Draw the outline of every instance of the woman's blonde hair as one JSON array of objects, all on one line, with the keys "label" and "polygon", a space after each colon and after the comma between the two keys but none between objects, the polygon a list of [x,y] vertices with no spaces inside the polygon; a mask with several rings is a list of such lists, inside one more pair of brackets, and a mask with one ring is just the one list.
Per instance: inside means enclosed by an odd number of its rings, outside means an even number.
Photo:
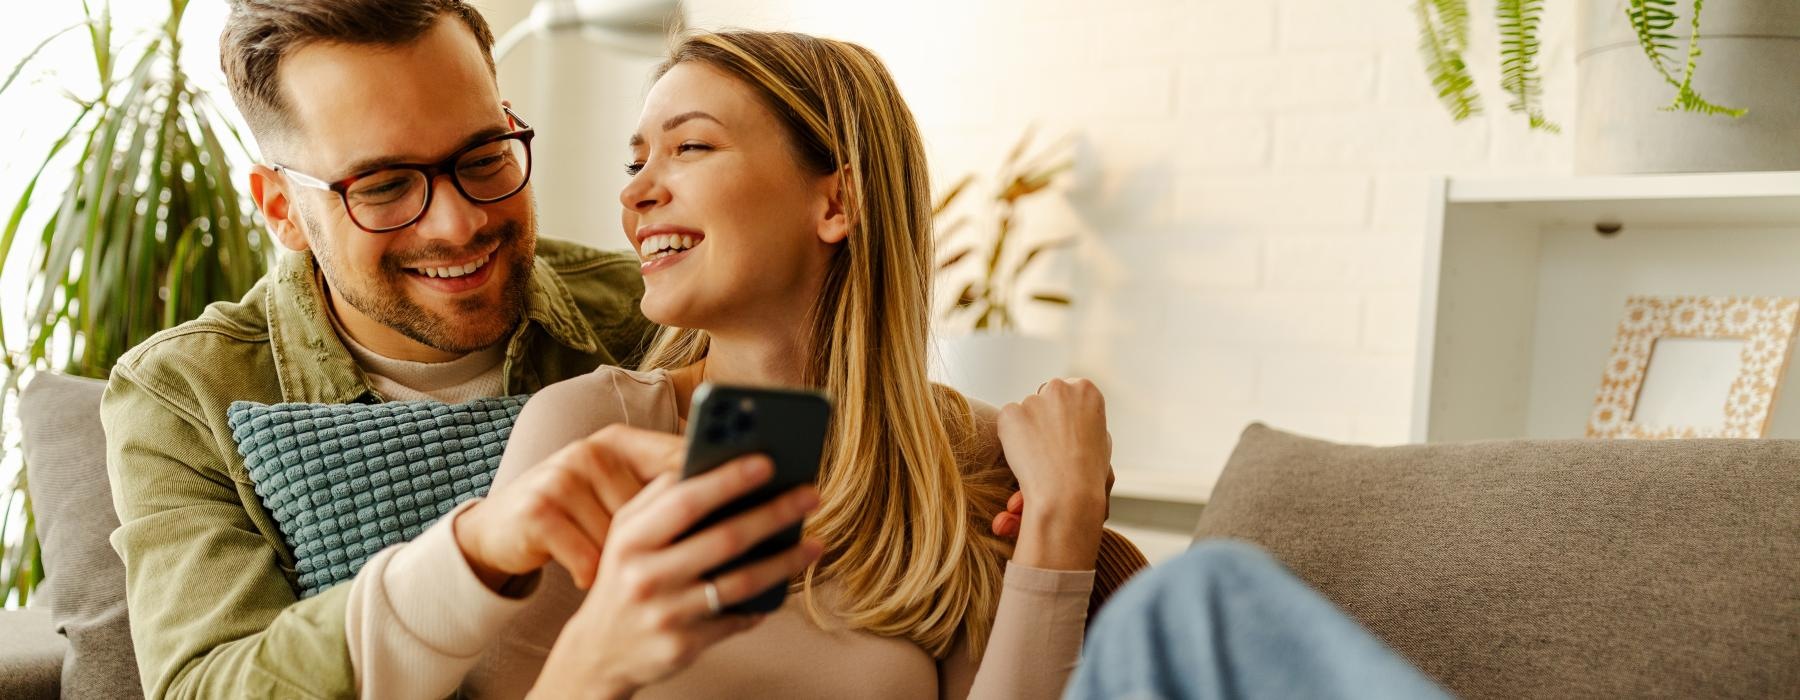
[{"label": "woman's blonde hair", "polygon": [[[1006,554],[1001,542],[987,533],[989,518],[1003,506],[1010,487],[991,471],[961,469],[963,447],[951,440],[974,435],[969,405],[954,392],[934,386],[928,379],[929,298],[934,251],[929,184],[922,141],[913,117],[880,59],[859,45],[800,34],[732,31],[688,36],[656,72],[658,79],[677,64],[695,61],[749,84],[786,126],[801,166],[819,175],[841,172],[844,203],[853,226],[846,242],[835,251],[807,332],[811,361],[804,366],[806,382],[829,392],[836,406],[819,482],[822,505],[805,528],[825,545],[826,556],[796,583],[815,619],[819,613],[813,585],[832,580],[845,589],[836,609],[853,629],[909,639],[940,659],[966,634],[972,654],[984,647],[998,599]],[[656,339],[643,364],[647,369],[690,366],[706,356],[709,336],[697,329],[668,328]]]}]

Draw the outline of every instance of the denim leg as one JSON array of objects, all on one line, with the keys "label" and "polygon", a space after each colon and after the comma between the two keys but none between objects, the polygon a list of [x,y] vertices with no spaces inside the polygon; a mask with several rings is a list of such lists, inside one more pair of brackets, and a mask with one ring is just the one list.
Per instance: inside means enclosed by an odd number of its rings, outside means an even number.
[{"label": "denim leg", "polygon": [[1065,695],[1066,699],[1380,698],[1384,699],[1449,698],[1443,690],[1254,545],[1228,540],[1200,542],[1180,556],[1140,575],[1114,595],[1091,626],[1082,659]]}]

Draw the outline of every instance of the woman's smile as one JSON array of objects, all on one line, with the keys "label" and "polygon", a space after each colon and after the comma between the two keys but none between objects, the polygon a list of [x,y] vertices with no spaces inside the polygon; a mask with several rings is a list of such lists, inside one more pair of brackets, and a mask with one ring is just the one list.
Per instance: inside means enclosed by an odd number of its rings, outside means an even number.
[{"label": "woman's smile", "polygon": [[670,225],[654,225],[639,229],[635,235],[641,270],[645,274],[677,264],[703,242],[705,235],[694,229]]}]

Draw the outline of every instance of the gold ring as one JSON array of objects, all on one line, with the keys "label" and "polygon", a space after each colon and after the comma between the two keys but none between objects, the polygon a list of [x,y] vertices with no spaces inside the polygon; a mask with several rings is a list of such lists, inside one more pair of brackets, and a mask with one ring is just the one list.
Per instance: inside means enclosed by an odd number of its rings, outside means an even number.
[{"label": "gold ring", "polygon": [[722,606],[717,588],[713,581],[708,580],[704,584],[703,588],[709,613],[713,616],[719,616],[722,612]]}]

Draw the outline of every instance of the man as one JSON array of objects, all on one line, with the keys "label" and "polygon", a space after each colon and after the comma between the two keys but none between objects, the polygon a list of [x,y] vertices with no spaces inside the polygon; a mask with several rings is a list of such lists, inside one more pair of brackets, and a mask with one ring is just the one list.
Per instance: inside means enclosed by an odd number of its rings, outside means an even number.
[{"label": "man", "polygon": [[[538,238],[529,181],[532,132],[499,96],[490,49],[493,37],[481,16],[460,0],[237,0],[221,39],[221,58],[234,100],[246,117],[266,159],[250,173],[250,191],[271,232],[290,252],[239,302],[212,305],[200,318],[155,336],[127,354],[115,369],[102,406],[114,498],[122,523],[112,538],[125,563],[132,631],[144,686],[149,696],[326,697],[354,695],[357,687],[346,643],[347,583],[301,602],[295,594],[295,560],[254,491],[226,420],[231,401],[337,403],[430,398],[451,402],[528,392],[603,364],[631,364],[654,328],[636,311],[642,288],[635,255],[606,253]],[[500,589],[529,566],[498,566],[469,557],[465,580],[444,583]],[[531,542],[495,544],[533,551]]]}]

